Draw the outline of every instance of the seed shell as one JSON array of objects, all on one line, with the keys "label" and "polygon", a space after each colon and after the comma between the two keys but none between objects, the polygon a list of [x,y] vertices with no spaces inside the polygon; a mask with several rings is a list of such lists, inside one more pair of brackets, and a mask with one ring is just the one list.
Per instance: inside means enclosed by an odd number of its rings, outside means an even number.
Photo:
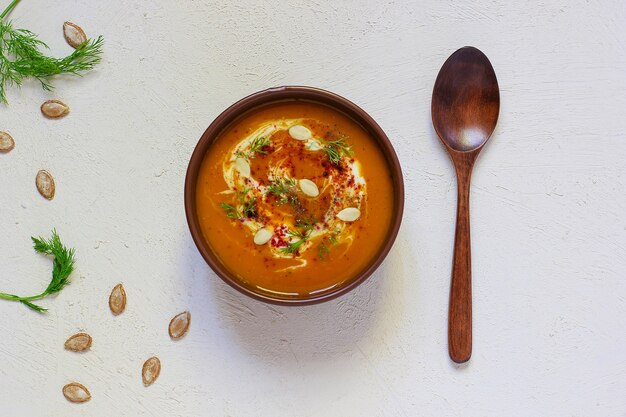
[{"label": "seed shell", "polygon": [[11,135],[10,135],[6,132],[0,131],[0,153],[7,153],[11,151],[15,146],[15,144],[14,140]]},{"label": "seed shell", "polygon": [[81,27],[73,23],[66,21],[63,26],[63,31],[65,39],[69,45],[75,48],[79,47],[82,44],[87,41],[87,37],[85,33]]},{"label": "seed shell", "polygon": [[297,140],[303,140],[301,141],[307,140],[312,138],[312,134],[310,130],[304,126],[300,125],[295,125],[291,127],[290,126],[289,131],[288,131],[291,137]]},{"label": "seed shell", "polygon": [[304,194],[310,197],[317,197],[319,194],[319,190],[317,186],[313,181],[306,179],[301,179],[300,181],[299,179],[299,184],[300,188]]},{"label": "seed shell", "polygon": [[359,209],[357,208],[350,207],[342,210],[336,215],[339,219],[345,222],[351,222],[355,221],[360,217],[361,213]]},{"label": "seed shell", "polygon": [[45,198],[49,200],[53,199],[55,195],[55,182],[51,174],[44,170],[39,170],[36,176],[36,185],[37,189],[41,195]]},{"label": "seed shell", "polygon": [[112,291],[109,298],[109,306],[111,311],[114,315],[118,315],[122,313],[125,309],[126,305],[126,296],[125,289],[121,283],[115,286]]},{"label": "seed shell", "polygon": [[271,238],[273,234],[271,231],[265,228],[262,228],[257,231],[254,237],[254,243],[257,245],[263,245],[267,243]]},{"label": "seed shell", "polygon": [[68,338],[64,345],[65,349],[76,352],[81,352],[87,350],[91,347],[92,343],[92,338],[89,334],[85,333],[78,333]]},{"label": "seed shell", "polygon": [[188,331],[190,325],[191,319],[191,315],[187,310],[173,317],[169,325],[168,331],[170,336],[173,340],[177,340],[183,337]]},{"label": "seed shell", "polygon": [[85,386],[77,382],[73,382],[68,384],[63,387],[63,394],[68,401],[75,403],[82,403],[91,400],[91,395],[89,391]]},{"label": "seed shell", "polygon": [[311,151],[318,151],[324,148],[323,147],[318,141],[314,140],[308,142],[307,148]]},{"label": "seed shell", "polygon": [[48,100],[41,105],[41,110],[42,114],[48,118],[56,119],[57,118],[61,118],[65,116],[69,113],[69,108],[66,104],[61,101],[57,100]]},{"label": "seed shell", "polygon": [[146,386],[152,385],[155,382],[159,375],[161,370],[161,364],[159,358],[155,356],[148,359],[145,362],[142,369],[142,376],[143,384]]}]

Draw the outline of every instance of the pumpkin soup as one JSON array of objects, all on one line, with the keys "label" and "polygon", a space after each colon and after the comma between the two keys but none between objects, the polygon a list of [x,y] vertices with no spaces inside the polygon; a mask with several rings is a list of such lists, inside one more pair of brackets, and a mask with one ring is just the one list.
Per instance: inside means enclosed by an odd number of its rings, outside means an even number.
[{"label": "pumpkin soup", "polygon": [[293,297],[324,292],[341,285],[355,277],[370,264],[380,250],[390,227],[393,210],[393,184],[388,164],[376,141],[359,125],[341,112],[317,103],[292,101],[267,105],[249,112],[226,128],[209,148],[200,169],[196,191],[196,202],[200,227],[205,238],[219,260],[246,285],[279,297]]}]

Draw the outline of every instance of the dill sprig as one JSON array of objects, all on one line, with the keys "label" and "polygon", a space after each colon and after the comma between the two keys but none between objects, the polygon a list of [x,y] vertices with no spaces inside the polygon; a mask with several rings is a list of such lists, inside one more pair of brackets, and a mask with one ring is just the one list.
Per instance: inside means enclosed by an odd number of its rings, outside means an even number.
[{"label": "dill sprig", "polygon": [[286,234],[286,235],[291,238],[296,240],[292,240],[287,246],[280,249],[282,253],[291,254],[298,254],[300,246],[310,239],[311,235],[316,223],[316,219],[310,218],[306,220],[299,220],[296,224],[296,229],[289,229]]},{"label": "dill sprig", "polygon": [[339,137],[341,138],[331,141],[327,142],[323,149],[326,153],[329,159],[333,164],[337,165],[341,160],[342,156],[348,156],[352,155],[353,151],[351,146],[347,144],[344,137]]},{"label": "dill sprig", "polygon": [[7,86],[21,86],[24,79],[31,77],[37,79],[44,90],[52,91],[51,77],[60,74],[68,74],[79,75],[83,72],[91,70],[94,66],[100,62],[104,40],[101,36],[94,40],[89,40],[79,46],[69,55],[63,58],[48,57],[41,52],[42,48],[48,49],[47,45],[38,39],[37,35],[27,29],[15,29],[10,22],[2,21],[20,0],[14,0],[0,15],[0,102],[7,104],[6,90]]},{"label": "dill sprig", "polygon": [[224,202],[220,204],[220,207],[225,210],[226,214],[227,217],[233,219],[240,219],[242,216],[239,211],[236,207],[230,204]]},{"label": "dill sprig", "polygon": [[318,258],[322,260],[326,258],[326,256],[330,253],[330,249],[326,242],[327,241],[330,245],[334,246],[338,244],[338,231],[333,231],[330,236],[323,238],[318,247]]},{"label": "dill sprig", "polygon": [[237,151],[236,155],[245,159],[249,159],[254,158],[258,154],[266,154],[269,152],[263,148],[271,144],[270,139],[265,136],[259,136],[252,141],[250,145],[250,149],[246,151]]},{"label": "dill sprig", "polygon": [[224,202],[220,204],[220,207],[225,210],[227,218],[242,220],[247,217],[248,218],[253,218],[258,216],[256,202],[257,198],[253,197],[247,200],[247,194],[251,189],[247,187],[240,192],[235,196],[240,204],[239,208],[230,204]]},{"label": "dill sprig", "polygon": [[289,203],[295,206],[299,201],[296,192],[297,187],[295,179],[286,177],[284,178],[279,178],[275,180],[267,186],[266,190],[266,194],[268,195],[272,194],[279,198],[277,202],[278,205],[283,205]]},{"label": "dill sprig", "polygon": [[323,240],[318,246],[318,258],[322,260],[326,258],[330,251],[328,247]]},{"label": "dill sprig", "polygon": [[49,239],[31,237],[34,249],[37,252],[54,257],[53,263],[52,278],[46,289],[41,293],[33,296],[23,297],[11,294],[4,293],[0,293],[0,299],[4,299],[12,301],[17,301],[22,303],[33,310],[39,312],[44,312],[48,310],[31,302],[41,299],[51,294],[57,293],[70,283],[69,278],[74,269],[75,259],[74,257],[75,253],[75,249],[69,249],[62,244],[56,230],[52,230],[52,237]]}]

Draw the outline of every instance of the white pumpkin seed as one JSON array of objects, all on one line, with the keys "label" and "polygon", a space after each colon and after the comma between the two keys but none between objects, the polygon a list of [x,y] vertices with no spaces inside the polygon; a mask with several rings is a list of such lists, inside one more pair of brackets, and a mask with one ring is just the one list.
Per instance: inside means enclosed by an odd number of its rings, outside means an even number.
[{"label": "white pumpkin seed", "polygon": [[0,131],[0,153],[7,153],[11,151],[15,146],[15,144],[14,140],[11,135],[10,135],[6,132]]},{"label": "white pumpkin seed", "polygon": [[86,387],[81,384],[76,382],[73,382],[68,384],[63,387],[63,394],[68,401],[75,403],[82,403],[91,400],[91,395],[89,391]]},{"label": "white pumpkin seed", "polygon": [[317,197],[319,194],[319,190],[317,186],[313,181],[306,179],[301,179],[300,181],[299,179],[299,184],[300,188],[305,195],[312,197]]},{"label": "white pumpkin seed", "polygon": [[245,178],[246,178],[250,177],[251,171],[249,163],[243,158],[237,158],[235,161],[235,167],[240,174]]},{"label": "white pumpkin seed", "polygon": [[170,336],[173,340],[177,340],[183,337],[187,332],[189,328],[191,320],[191,315],[187,310],[173,317],[169,325],[168,331]]},{"label": "white pumpkin seed", "polygon": [[254,238],[254,243],[257,245],[263,245],[267,243],[271,238],[273,234],[271,231],[265,228],[261,228],[263,229],[258,230],[255,235]]},{"label": "white pumpkin seed", "polygon": [[49,200],[53,199],[55,195],[55,182],[51,174],[44,170],[40,170],[36,176],[36,186],[40,194],[45,198]]},{"label": "white pumpkin seed", "polygon": [[81,27],[73,23],[66,21],[63,26],[63,31],[65,39],[70,46],[76,48],[82,44],[87,41],[87,37],[85,33]]},{"label": "white pumpkin seed", "polygon": [[90,335],[85,333],[78,333],[68,338],[64,345],[65,349],[76,352],[81,352],[86,350],[90,348],[92,344],[92,339]]},{"label": "white pumpkin seed", "polygon": [[158,357],[152,357],[145,361],[142,370],[142,376],[143,384],[146,386],[152,385],[158,377],[160,373],[161,369],[161,365],[160,361]]},{"label": "white pumpkin seed", "polygon": [[114,315],[118,315],[122,313],[125,309],[126,305],[126,296],[125,289],[121,283],[114,287],[110,295],[109,300],[109,306],[111,311]]},{"label": "white pumpkin seed", "polygon": [[48,118],[60,118],[66,116],[69,112],[69,107],[64,103],[58,100],[48,100],[41,105],[41,110],[42,114]]},{"label": "white pumpkin seed", "polygon": [[301,125],[295,125],[289,128],[289,133],[291,137],[297,140],[307,140],[312,138],[312,134],[310,130],[307,128]]},{"label": "white pumpkin seed", "polygon": [[359,209],[357,208],[349,207],[351,208],[346,208],[340,211],[336,216],[341,220],[345,222],[352,222],[356,220],[360,217],[361,213]]},{"label": "white pumpkin seed", "polygon": [[307,148],[312,151],[318,151],[324,148],[323,147],[318,141],[317,141],[313,140],[308,143]]}]

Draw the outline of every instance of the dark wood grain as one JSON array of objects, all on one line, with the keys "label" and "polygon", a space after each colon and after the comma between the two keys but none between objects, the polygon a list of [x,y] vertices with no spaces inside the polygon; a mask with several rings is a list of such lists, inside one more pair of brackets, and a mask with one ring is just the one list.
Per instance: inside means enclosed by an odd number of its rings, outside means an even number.
[{"label": "dark wood grain", "polygon": [[458,188],[457,205],[457,213],[448,322],[448,339],[449,353],[452,360],[459,363],[470,360],[472,349],[472,285],[470,231],[470,187],[472,170],[477,157],[494,130],[498,119],[500,101],[498,85],[494,70],[486,56],[476,48],[466,47],[458,50],[448,58],[440,70],[433,90],[432,109],[433,124],[438,135],[450,155],[456,171]]}]

